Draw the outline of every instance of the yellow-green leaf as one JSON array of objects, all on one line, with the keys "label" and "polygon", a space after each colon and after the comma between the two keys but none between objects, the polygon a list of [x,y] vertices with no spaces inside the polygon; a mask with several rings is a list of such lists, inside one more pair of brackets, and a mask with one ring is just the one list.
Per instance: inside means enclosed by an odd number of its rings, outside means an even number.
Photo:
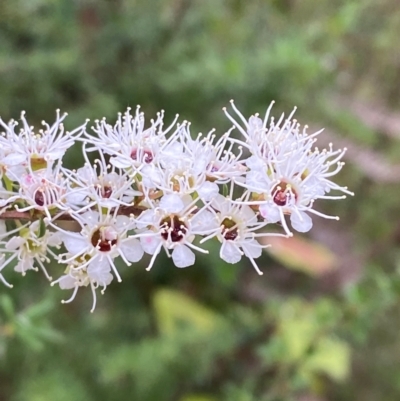
[{"label": "yellow-green leaf", "polygon": [[318,343],[314,353],[308,358],[303,366],[303,370],[314,373],[323,373],[337,381],[342,381],[348,378],[350,366],[350,350],[348,344],[341,340],[324,336]]},{"label": "yellow-green leaf", "polygon": [[219,315],[198,303],[184,294],[176,291],[164,289],[156,292],[153,299],[153,303],[158,326],[161,333],[166,334],[172,334],[180,330],[183,323],[199,331],[209,332],[216,328],[222,319]]},{"label": "yellow-green leaf", "polygon": [[187,395],[180,399],[180,401],[217,401],[216,398],[206,395]]}]

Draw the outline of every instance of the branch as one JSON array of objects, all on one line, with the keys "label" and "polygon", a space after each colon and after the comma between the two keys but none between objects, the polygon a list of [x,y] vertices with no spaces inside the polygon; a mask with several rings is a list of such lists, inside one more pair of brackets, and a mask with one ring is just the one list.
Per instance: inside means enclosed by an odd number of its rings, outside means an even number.
[{"label": "branch", "polygon": [[[13,219],[18,220],[36,220],[41,218],[46,216],[45,215],[37,212],[33,214],[29,212],[9,211],[4,211],[0,216],[0,220],[9,220]],[[129,216],[133,215],[137,216],[141,214],[145,208],[140,207],[136,206],[129,206],[131,207],[121,206],[118,211],[118,215],[122,215]],[[75,219],[67,212],[57,215],[57,213],[54,215],[58,217],[54,220],[69,221],[74,221]]]}]

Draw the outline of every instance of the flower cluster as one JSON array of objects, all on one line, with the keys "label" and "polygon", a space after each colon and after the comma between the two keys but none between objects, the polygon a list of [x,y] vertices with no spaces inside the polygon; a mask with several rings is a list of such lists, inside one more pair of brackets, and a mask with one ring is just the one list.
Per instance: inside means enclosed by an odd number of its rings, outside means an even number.
[{"label": "flower cluster", "polygon": [[[194,265],[196,252],[209,253],[203,244],[214,239],[220,244],[219,257],[228,263],[237,263],[244,257],[248,258],[259,275],[263,274],[255,262],[268,240],[258,241],[260,237],[277,236],[292,237],[292,231],[306,232],[312,228],[312,215],[335,219],[316,210],[313,205],[317,199],[340,199],[351,193],[330,179],[341,170],[344,150],[318,149],[314,144],[320,132],[308,135],[293,118],[293,113],[276,121],[269,117],[271,106],[262,120],[257,114],[246,119],[232,102],[232,112],[224,111],[233,125],[227,132],[192,135],[188,121],[178,123],[178,115],[169,126],[164,126],[163,111],[146,126],[144,114],[139,107],[132,113],[130,109],[118,115],[115,125],[98,119],[90,130],[86,123],[69,133],[63,129],[64,116],[57,111],[55,123],[51,126],[43,122],[43,128],[36,131],[21,114],[22,128],[16,132],[17,122],[0,122],[3,132],[0,138],[0,245],[1,249],[0,280],[11,288],[4,275],[4,269],[11,265],[23,275],[29,270],[42,270],[48,280],[64,289],[72,289],[72,296],[66,302],[72,301],[80,287],[90,287],[93,294],[93,311],[96,303],[96,288],[101,287],[103,292],[113,279],[122,281],[116,262],[117,257],[128,267],[142,259],[144,253],[150,255],[147,270],[152,268],[159,253],[164,251],[178,268]],[[77,170],[71,170],[61,165],[65,152],[76,142],[81,143],[85,164]],[[53,280],[46,268],[52,258],[62,266],[57,277]],[[343,195],[330,195],[331,190],[339,191]]]}]

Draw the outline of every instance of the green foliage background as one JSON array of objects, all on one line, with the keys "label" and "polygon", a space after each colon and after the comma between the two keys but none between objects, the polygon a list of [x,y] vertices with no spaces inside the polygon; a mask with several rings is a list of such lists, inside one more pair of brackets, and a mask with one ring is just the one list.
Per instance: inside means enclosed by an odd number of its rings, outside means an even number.
[{"label": "green foliage background", "polygon": [[[91,292],[82,290],[73,304],[61,305],[60,300],[69,296],[57,288],[50,288],[44,278],[31,272],[25,279],[13,275],[14,289],[0,288],[0,399],[13,401],[92,400],[187,401],[400,400],[400,222],[400,139],[400,67],[400,10],[396,0],[318,0],[108,0],[0,0],[0,114],[5,121],[16,117],[25,109],[32,124],[53,120],[55,107],[68,112],[67,129],[82,123],[87,118],[115,119],[116,113],[140,104],[149,118],[162,108],[171,121],[176,113],[191,121],[194,133],[215,127],[222,133],[230,127],[221,110],[233,98],[244,114],[263,112],[273,98],[276,102],[275,115],[298,106],[297,118],[312,129],[328,128],[321,137],[349,145],[347,164],[338,180],[354,190],[356,197],[332,204],[319,204],[320,210],[341,215],[341,222],[316,220],[309,247],[295,251],[291,261],[284,255],[265,254],[259,262],[265,276],[259,277],[247,262],[233,266],[220,262],[215,248],[207,258],[199,255],[196,266],[182,271],[175,268],[162,256],[150,273],[145,271],[145,262],[129,268],[121,266],[122,284],[113,283],[100,298],[94,315],[89,313]],[[333,255],[336,269],[318,270],[318,264],[310,264],[320,247]],[[65,162],[69,167],[80,166],[79,150],[71,150]]]}]

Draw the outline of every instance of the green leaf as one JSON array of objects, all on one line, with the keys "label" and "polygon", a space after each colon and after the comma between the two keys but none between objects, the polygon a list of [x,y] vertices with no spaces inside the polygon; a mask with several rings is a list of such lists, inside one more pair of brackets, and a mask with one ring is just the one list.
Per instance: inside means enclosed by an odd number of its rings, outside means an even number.
[{"label": "green leaf", "polygon": [[331,378],[337,381],[342,381],[348,378],[350,366],[350,347],[343,341],[335,338],[325,337],[318,342],[315,352],[308,358],[303,366],[304,372],[308,371],[314,373],[324,373]]},{"label": "green leaf", "polygon": [[45,235],[46,231],[46,226],[43,220],[43,218],[41,218],[39,224],[38,234],[38,238],[42,238]]},{"label": "green leaf", "polygon": [[291,361],[295,361],[301,359],[306,353],[314,340],[317,328],[314,321],[296,318],[294,319],[285,321],[281,323],[279,334],[283,343],[284,351],[284,359]]},{"label": "green leaf", "polygon": [[12,180],[10,180],[6,174],[3,174],[3,175],[2,179],[3,177],[4,186],[7,191],[13,191],[13,184]]},{"label": "green leaf", "polygon": [[10,320],[14,318],[15,313],[14,306],[10,297],[9,296],[4,294],[0,298],[0,305],[4,313],[7,317]]},{"label": "green leaf", "polygon": [[186,325],[201,331],[208,332],[214,330],[218,324],[222,321],[222,318],[210,310],[201,305],[185,295],[176,291],[163,289],[156,292],[154,296],[153,303],[158,326],[161,333],[166,334],[173,334],[181,330],[182,326]]},{"label": "green leaf", "polygon": [[216,398],[206,395],[185,395],[184,397],[179,400],[181,401],[216,401]]}]

